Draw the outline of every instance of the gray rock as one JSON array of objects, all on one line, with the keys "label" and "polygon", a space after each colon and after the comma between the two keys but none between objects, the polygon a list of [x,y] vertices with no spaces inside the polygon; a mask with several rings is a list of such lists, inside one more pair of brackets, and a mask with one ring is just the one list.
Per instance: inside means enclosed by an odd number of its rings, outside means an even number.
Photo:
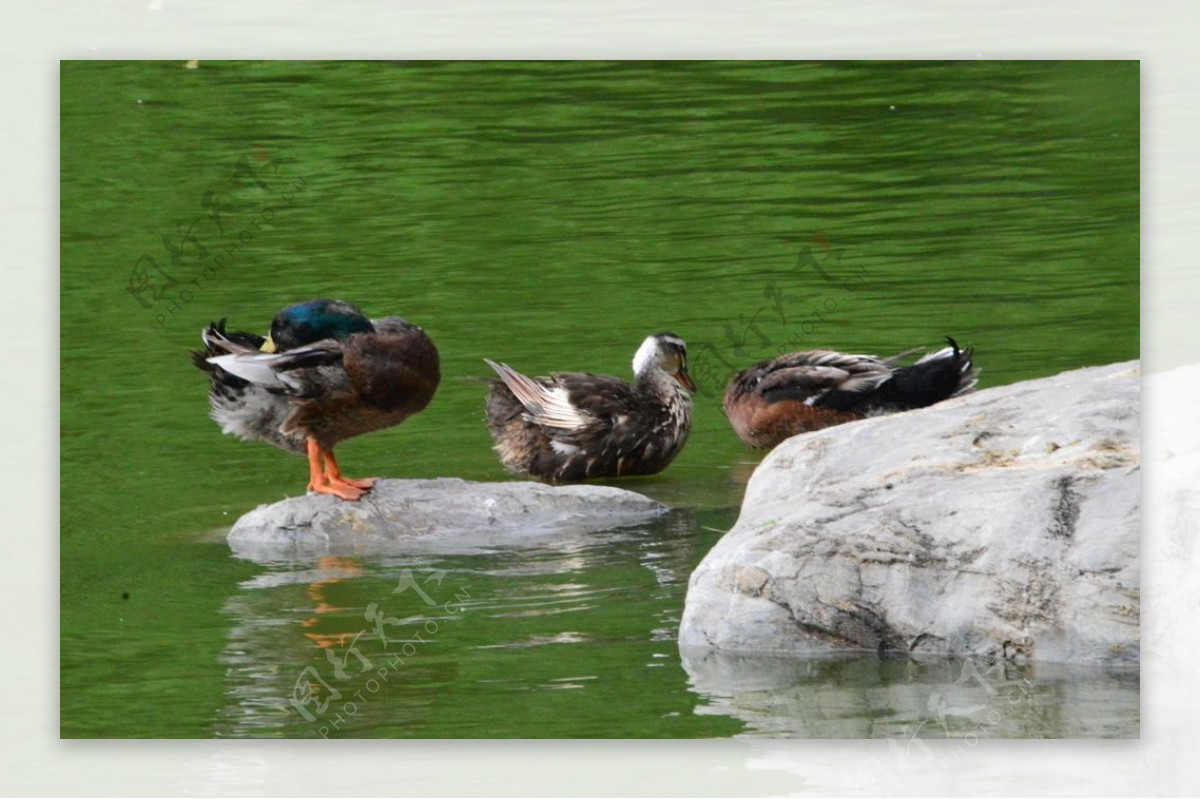
[{"label": "gray rock", "polygon": [[667,511],[665,506],[640,494],[613,487],[593,485],[552,486],[533,482],[478,483],[452,478],[421,480],[382,480],[358,502],[343,501],[327,495],[307,495],[261,506],[241,517],[228,533],[228,542],[238,556],[257,561],[331,554],[364,554],[402,550],[475,551],[570,533],[575,534],[637,524]]},{"label": "gray rock", "polygon": [[703,560],[691,577],[679,637],[681,646],[737,652],[827,653],[847,650],[898,651],[917,656],[967,655],[1068,663],[1137,662],[1139,649],[1139,364],[1127,362],[981,391],[922,410],[865,420],[789,439],[762,461],[751,478],[736,525]]}]

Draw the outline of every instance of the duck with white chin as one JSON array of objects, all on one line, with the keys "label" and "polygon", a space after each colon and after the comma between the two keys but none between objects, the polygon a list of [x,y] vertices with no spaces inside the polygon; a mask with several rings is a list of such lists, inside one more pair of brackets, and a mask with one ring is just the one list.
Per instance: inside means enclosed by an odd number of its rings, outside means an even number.
[{"label": "duck with white chin", "polygon": [[616,377],[586,373],[556,373],[549,377],[531,378],[505,365],[484,359],[498,375],[486,400],[487,421],[502,463],[511,472],[556,482],[655,474],[666,468],[685,446],[691,427],[691,392],[697,390],[687,371],[686,343],[679,336],[665,332],[646,337],[633,359],[634,384]]}]

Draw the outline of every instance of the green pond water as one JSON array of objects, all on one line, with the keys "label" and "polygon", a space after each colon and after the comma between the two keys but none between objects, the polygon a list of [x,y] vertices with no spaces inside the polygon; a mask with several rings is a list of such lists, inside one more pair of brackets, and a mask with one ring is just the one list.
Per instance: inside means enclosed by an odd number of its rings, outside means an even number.
[{"label": "green pond water", "polygon": [[[818,661],[682,656],[675,641],[689,573],[732,523],[758,454],[743,447],[726,424],[718,400],[730,369],[790,349],[825,347],[888,354],[954,337],[976,349],[982,388],[1139,356],[1139,68],[1137,63],[476,63],[174,62],[61,64],[61,734],[66,737],[559,737],[892,736],[906,747],[925,736],[1128,736],[1138,734],[1138,676],[1044,667],[966,672],[967,664],[919,664],[868,657]],[[484,356],[526,371],[585,370],[628,376],[632,354],[645,334],[669,329],[687,339],[699,391],[689,446],[663,475],[622,482],[677,509],[651,524],[486,551],[395,553],[387,557],[255,562],[234,558],[222,535],[244,511],[304,491],[306,463],[284,452],[223,436],[207,415],[206,380],[188,361],[204,324],[225,316],[236,329],[264,330],[279,307],[318,295],[347,298],[373,315],[400,314],[424,326],[442,352],[444,381],[429,409],[400,427],[347,442],[337,452],[348,474],[505,480],[483,421]],[[304,679],[324,681],[326,705],[290,703]],[[434,615],[419,591],[397,590],[408,578],[439,604]],[[366,621],[371,606],[394,626]]]}]

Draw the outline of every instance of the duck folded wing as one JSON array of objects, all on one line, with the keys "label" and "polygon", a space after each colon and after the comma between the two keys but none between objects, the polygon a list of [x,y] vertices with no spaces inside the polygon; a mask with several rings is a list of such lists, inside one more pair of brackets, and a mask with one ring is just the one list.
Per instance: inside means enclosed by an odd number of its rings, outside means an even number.
[{"label": "duck folded wing", "polygon": [[615,426],[619,420],[628,418],[638,413],[639,399],[635,388],[622,380],[609,376],[586,373],[555,374],[552,379],[566,392],[567,402],[581,414],[587,416],[594,424],[609,427]]},{"label": "duck folded wing", "polygon": [[858,393],[873,390],[890,377],[892,371],[879,361],[865,361],[853,363],[845,363],[840,366],[822,365],[807,365],[783,366],[772,370],[760,379],[757,389],[765,401],[774,402],[789,399],[802,401],[811,400],[830,391]]},{"label": "duck folded wing", "polygon": [[216,365],[225,371],[250,383],[269,389],[280,390],[290,393],[307,393],[304,380],[296,373],[302,370],[340,364],[343,356],[341,347],[334,342],[329,341],[280,353],[266,353],[247,351],[207,358],[208,362]]}]

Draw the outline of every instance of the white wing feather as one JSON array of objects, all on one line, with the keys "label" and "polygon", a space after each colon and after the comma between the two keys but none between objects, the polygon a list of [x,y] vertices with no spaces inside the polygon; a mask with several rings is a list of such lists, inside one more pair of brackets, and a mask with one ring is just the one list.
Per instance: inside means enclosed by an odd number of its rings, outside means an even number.
[{"label": "white wing feather", "polygon": [[263,353],[260,354],[234,354],[210,357],[207,362],[215,364],[228,373],[254,384],[270,388],[300,389],[300,383],[285,372],[276,371],[274,364],[280,360],[277,354]]},{"label": "white wing feather", "polygon": [[504,364],[498,364],[485,359],[526,410],[530,421],[546,426],[571,431],[577,431],[595,424],[595,417],[570,403],[567,389],[560,386],[548,387],[516,371]]}]

